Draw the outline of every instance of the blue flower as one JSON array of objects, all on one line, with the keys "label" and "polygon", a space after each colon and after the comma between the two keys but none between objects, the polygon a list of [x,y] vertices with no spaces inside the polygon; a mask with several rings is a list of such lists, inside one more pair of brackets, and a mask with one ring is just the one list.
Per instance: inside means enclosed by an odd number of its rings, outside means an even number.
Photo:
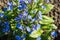
[{"label": "blue flower", "polygon": [[4,22],[5,27],[10,27],[8,20],[7,22]]},{"label": "blue flower", "polygon": [[18,0],[20,4],[27,3],[31,3],[31,0]]},{"label": "blue flower", "polygon": [[36,25],[31,26],[33,27],[32,30],[37,30]]},{"label": "blue flower", "polygon": [[51,35],[54,37],[58,36],[57,35],[57,32],[53,31],[52,33],[51,31]]},{"label": "blue flower", "polygon": [[41,21],[42,19],[42,12],[40,10],[38,13],[38,17]]},{"label": "blue flower", "polygon": [[5,25],[9,25],[9,22],[4,22]]},{"label": "blue flower", "polygon": [[32,19],[32,23],[33,22],[38,19],[36,17]]},{"label": "blue flower", "polygon": [[20,21],[20,18],[19,17],[15,17],[14,20],[16,21]]},{"label": "blue flower", "polygon": [[41,37],[39,37],[35,40],[41,40]]},{"label": "blue flower", "polygon": [[31,32],[31,29],[28,27],[26,27],[26,30],[29,32]]},{"label": "blue flower", "polygon": [[8,32],[10,29],[10,27],[5,27],[7,28],[2,29],[2,32]]},{"label": "blue flower", "polygon": [[37,29],[38,29],[42,26],[40,24],[37,24]]},{"label": "blue flower", "polygon": [[10,6],[12,5],[12,2],[8,2],[7,5]]},{"label": "blue flower", "polygon": [[12,2],[8,2],[8,10],[13,10],[13,6]]},{"label": "blue flower", "polygon": [[19,29],[24,30],[24,26],[21,25],[19,28]]},{"label": "blue flower", "polygon": [[2,9],[5,13],[7,10],[6,6],[5,8]]},{"label": "blue flower", "polygon": [[4,22],[4,24],[5,28],[1,31],[3,32],[7,32],[11,29],[10,28],[9,22]]},{"label": "blue flower", "polygon": [[13,6],[11,5],[12,6],[8,6],[8,10],[13,10]]},{"label": "blue flower", "polygon": [[32,19],[32,16],[30,15],[28,15],[28,19]]},{"label": "blue flower", "polygon": [[23,16],[27,16],[28,14],[27,10],[26,12],[25,10],[23,13]]},{"label": "blue flower", "polygon": [[24,30],[24,27],[18,23],[16,24],[16,28],[23,30]]},{"label": "blue flower", "polygon": [[23,14],[21,13],[18,15],[21,20],[23,18]]},{"label": "blue flower", "polygon": [[26,38],[26,34],[22,34],[22,37],[23,39]]},{"label": "blue flower", "polygon": [[42,5],[42,7],[45,11],[46,10],[46,6]]},{"label": "blue flower", "polygon": [[18,35],[15,36],[16,40],[24,40]]},{"label": "blue flower", "polygon": [[27,18],[28,12],[26,11],[24,11],[23,14],[23,18],[21,19],[26,20]]},{"label": "blue flower", "polygon": [[8,17],[9,16],[4,16],[4,19],[7,19]]},{"label": "blue flower", "polygon": [[18,7],[19,10],[24,10],[26,8],[26,4],[20,4]]},{"label": "blue flower", "polygon": [[2,13],[0,13],[0,17],[3,17],[5,15]]},{"label": "blue flower", "polygon": [[19,28],[20,27],[20,23],[17,23],[16,26],[16,28]]},{"label": "blue flower", "polygon": [[23,2],[23,0],[18,0],[18,1],[21,5]]},{"label": "blue flower", "polygon": [[33,30],[37,30],[42,26],[39,24],[34,25],[32,26],[33,28]]},{"label": "blue flower", "polygon": [[28,3],[31,3],[32,1],[33,0],[28,0]]}]

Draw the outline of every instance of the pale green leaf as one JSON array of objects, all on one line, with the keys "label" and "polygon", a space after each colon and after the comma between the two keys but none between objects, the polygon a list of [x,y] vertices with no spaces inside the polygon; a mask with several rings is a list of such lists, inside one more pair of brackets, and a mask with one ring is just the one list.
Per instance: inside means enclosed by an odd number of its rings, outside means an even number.
[{"label": "pale green leaf", "polygon": [[30,35],[30,37],[35,38],[36,38],[42,34],[44,32],[40,29],[36,30],[34,30]]}]

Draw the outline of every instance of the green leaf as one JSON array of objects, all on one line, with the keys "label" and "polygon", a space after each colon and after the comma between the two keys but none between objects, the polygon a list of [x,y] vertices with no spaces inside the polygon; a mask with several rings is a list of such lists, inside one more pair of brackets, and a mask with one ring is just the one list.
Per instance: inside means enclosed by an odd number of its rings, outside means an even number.
[{"label": "green leaf", "polygon": [[52,40],[51,35],[50,37],[49,35],[48,40]]},{"label": "green leaf", "polygon": [[34,30],[30,35],[30,37],[35,38],[36,38],[42,34],[43,32],[43,30],[39,29],[38,30]]},{"label": "green leaf", "polygon": [[52,23],[52,20],[42,20],[38,23],[43,24],[48,24]]},{"label": "green leaf", "polygon": [[49,24],[54,22],[54,20],[50,17],[43,15],[42,17],[43,19],[38,23],[43,24]]},{"label": "green leaf", "polygon": [[39,0],[40,3],[43,3],[45,1],[43,0]]},{"label": "green leaf", "polygon": [[13,5],[16,5],[16,2],[13,1]]},{"label": "green leaf", "polygon": [[45,7],[46,5],[46,10],[44,10],[44,9],[40,7],[39,10],[42,11],[42,14],[46,14],[51,11],[52,8],[53,10],[54,5],[50,4],[44,4]]},{"label": "green leaf", "polygon": [[45,15],[42,15],[42,18],[45,19],[50,20],[48,19],[54,20],[52,18]]},{"label": "green leaf", "polygon": [[52,28],[51,24],[47,24],[49,25],[41,25],[41,28],[47,30],[52,29]]},{"label": "green leaf", "polygon": [[24,40],[36,40],[36,38],[34,38],[30,37],[27,33],[26,39]]},{"label": "green leaf", "polygon": [[51,28],[47,25],[48,26],[42,26],[42,29],[49,29]]},{"label": "green leaf", "polygon": [[50,4],[45,4],[46,8],[45,13],[43,14],[50,12],[51,10],[52,8],[53,10],[54,5]]},{"label": "green leaf", "polygon": [[57,29],[57,26],[55,24],[51,24],[51,25],[53,29]]}]

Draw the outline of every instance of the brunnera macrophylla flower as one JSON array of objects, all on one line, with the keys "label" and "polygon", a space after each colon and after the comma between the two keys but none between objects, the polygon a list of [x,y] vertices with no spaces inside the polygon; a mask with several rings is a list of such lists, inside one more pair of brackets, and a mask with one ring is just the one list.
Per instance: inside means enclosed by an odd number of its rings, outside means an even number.
[{"label": "brunnera macrophylla flower", "polygon": [[24,40],[18,35],[15,36],[16,40]]},{"label": "brunnera macrophylla flower", "polygon": [[41,40],[41,37],[37,37],[37,39],[35,40]]},{"label": "brunnera macrophylla flower", "polygon": [[10,27],[9,22],[4,22],[5,29],[4,27],[2,30],[2,32],[9,32],[10,31]]},{"label": "brunnera macrophylla flower", "polygon": [[2,13],[0,13],[0,17],[3,17],[5,15]]},{"label": "brunnera macrophylla flower", "polygon": [[1,9],[5,12],[7,11],[7,7],[3,7],[5,8]]},{"label": "brunnera macrophylla flower", "polygon": [[53,31],[51,32],[51,36],[56,37],[57,37],[57,32]]}]

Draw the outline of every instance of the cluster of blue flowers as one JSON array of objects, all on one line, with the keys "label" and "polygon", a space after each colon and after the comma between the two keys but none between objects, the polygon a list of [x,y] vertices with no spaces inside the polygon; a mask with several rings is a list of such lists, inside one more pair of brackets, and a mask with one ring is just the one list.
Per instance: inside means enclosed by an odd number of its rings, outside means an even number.
[{"label": "cluster of blue flowers", "polygon": [[[43,20],[42,16],[43,12],[38,8],[42,8],[43,10],[43,11],[47,9],[46,6],[41,3],[39,4],[37,3],[41,0],[16,0],[11,2],[10,0],[7,4],[8,5],[4,7],[0,13],[0,25],[2,29],[3,34],[4,33],[7,32],[7,33],[11,31],[12,29],[13,31],[13,35],[15,35],[16,40],[25,40],[28,34],[29,35],[33,33],[33,32],[38,30],[37,34],[36,35],[40,34],[39,35],[41,34],[39,33],[41,29],[42,31],[44,30],[40,28],[42,28],[43,25],[40,24],[40,21]],[[57,37],[57,33],[53,32],[50,34],[55,37],[56,35]],[[39,36],[35,39],[37,40],[41,40],[41,37]],[[49,1],[50,0],[45,1],[48,3]],[[22,32],[21,35],[19,34],[21,32]],[[40,1],[42,2],[43,0]],[[18,31],[18,34],[15,33],[17,33]],[[38,11],[38,9],[39,9],[39,10]],[[35,34],[35,33],[34,32],[34,34]],[[33,36],[33,35],[32,34],[32,36]],[[33,40],[33,39],[32,38],[32,40]]]}]

